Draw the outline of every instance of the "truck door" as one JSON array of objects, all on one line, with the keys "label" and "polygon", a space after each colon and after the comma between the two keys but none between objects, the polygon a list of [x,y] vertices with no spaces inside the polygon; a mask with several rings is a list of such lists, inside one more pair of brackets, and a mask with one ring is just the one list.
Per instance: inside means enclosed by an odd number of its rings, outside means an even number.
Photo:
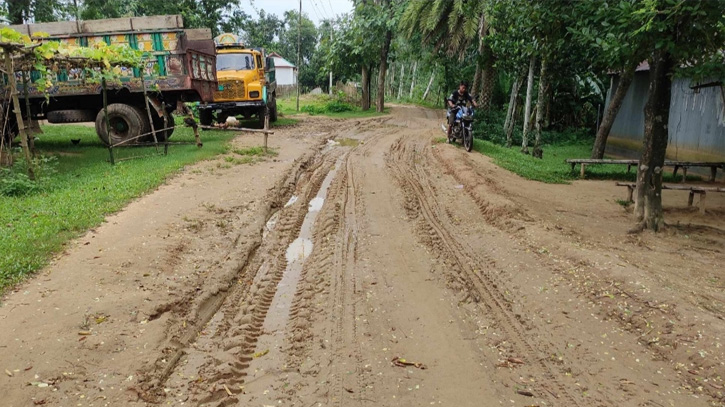
[{"label": "truck door", "polygon": [[258,71],[258,75],[263,86],[265,85],[265,77],[264,66],[262,62],[262,59],[260,54],[256,54],[256,66]]}]

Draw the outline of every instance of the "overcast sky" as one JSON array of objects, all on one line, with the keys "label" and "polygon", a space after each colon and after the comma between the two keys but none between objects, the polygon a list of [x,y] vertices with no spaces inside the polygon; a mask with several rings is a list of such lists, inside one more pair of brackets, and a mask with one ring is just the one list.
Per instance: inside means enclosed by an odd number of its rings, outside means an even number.
[{"label": "overcast sky", "polygon": [[[333,17],[340,14],[347,13],[352,11],[352,1],[348,0],[302,0],[302,9],[317,26],[321,20]],[[253,8],[262,9],[267,13],[275,14],[281,18],[285,11],[293,9],[299,10],[299,0],[243,0],[241,3],[244,11],[256,17],[257,15]]]}]

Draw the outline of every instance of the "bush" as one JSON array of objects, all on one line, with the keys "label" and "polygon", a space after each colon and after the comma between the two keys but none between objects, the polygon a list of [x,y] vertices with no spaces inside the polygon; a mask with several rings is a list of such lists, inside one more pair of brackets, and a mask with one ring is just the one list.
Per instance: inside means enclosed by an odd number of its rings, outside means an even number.
[{"label": "bush", "polygon": [[356,109],[347,103],[336,100],[331,100],[322,105],[306,105],[301,107],[300,110],[311,115],[330,113],[338,113],[352,111]]},{"label": "bush", "polygon": [[12,167],[6,168],[0,168],[0,195],[15,197],[33,194],[42,191],[50,185],[49,180],[50,176],[56,172],[57,159],[54,157],[49,157],[41,156],[33,160],[36,180],[34,181],[29,178],[27,174],[27,162],[23,159],[18,159]]},{"label": "bush", "polygon": [[[504,146],[506,142],[506,135],[504,131],[504,126],[506,115],[506,110],[491,110],[486,112],[479,110],[475,113],[474,132],[474,137]],[[542,131],[542,144],[547,145],[566,145],[584,142],[589,142],[593,141],[594,136],[590,134],[590,130],[584,129],[569,128],[562,130],[546,130]],[[523,137],[522,130],[523,125],[520,120],[515,123],[513,134],[513,145],[520,145]],[[533,145],[535,134],[533,130],[529,137],[530,145]]]}]

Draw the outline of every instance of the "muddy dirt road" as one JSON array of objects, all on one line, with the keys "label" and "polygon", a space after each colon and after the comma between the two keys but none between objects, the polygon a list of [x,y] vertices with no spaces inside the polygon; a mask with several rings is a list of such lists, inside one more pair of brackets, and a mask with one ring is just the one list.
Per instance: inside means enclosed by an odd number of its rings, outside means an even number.
[{"label": "muddy dirt road", "polygon": [[[255,165],[221,166],[222,159],[192,166],[161,189],[137,201],[76,242],[46,270],[4,298],[0,312],[0,355],[2,406],[427,406],[724,406],[725,341],[725,212],[713,208],[705,217],[685,209],[687,195],[665,195],[670,227],[665,234],[628,235],[629,214],[614,201],[624,193],[609,182],[576,182],[571,185],[547,185],[526,181],[493,165],[487,157],[433,141],[440,133],[438,112],[412,107],[396,107],[390,116],[361,120],[312,119],[274,135],[279,157]],[[234,143],[251,146],[259,140],[240,137]],[[715,198],[708,207],[724,208],[725,202]]]}]

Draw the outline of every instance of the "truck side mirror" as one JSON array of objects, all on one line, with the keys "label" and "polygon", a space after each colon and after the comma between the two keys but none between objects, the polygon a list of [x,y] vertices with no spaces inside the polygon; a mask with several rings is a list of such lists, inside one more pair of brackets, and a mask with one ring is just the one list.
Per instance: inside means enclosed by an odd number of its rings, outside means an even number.
[{"label": "truck side mirror", "polygon": [[269,72],[273,70],[274,68],[274,58],[272,57],[266,57],[265,60],[265,72]]}]

